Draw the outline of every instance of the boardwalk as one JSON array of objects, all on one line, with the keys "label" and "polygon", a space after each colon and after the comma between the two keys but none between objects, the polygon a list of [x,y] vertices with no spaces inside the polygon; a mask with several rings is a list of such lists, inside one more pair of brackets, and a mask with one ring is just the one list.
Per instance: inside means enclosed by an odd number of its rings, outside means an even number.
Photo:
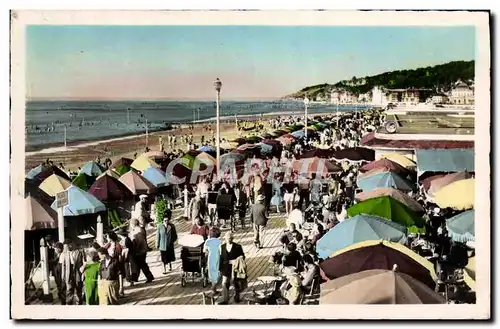
[{"label": "boardwalk", "polygon": [[[210,287],[203,288],[201,282],[188,282],[185,287],[181,287],[181,272],[180,247],[176,246],[176,260],[173,264],[173,271],[163,276],[159,250],[148,253],[147,261],[155,278],[153,282],[145,284],[145,278],[141,275],[139,283],[131,287],[125,287],[126,296],[121,300],[121,304],[136,305],[190,305],[203,304],[203,292],[210,292]],[[254,289],[258,291],[264,287],[257,281],[258,276],[273,275],[273,267],[269,260],[279,247],[279,238],[285,226],[285,219],[283,215],[271,214],[269,223],[266,229],[265,238],[262,249],[257,249],[253,244],[253,233],[251,227],[247,226],[244,231],[240,226],[235,233],[235,242],[242,245],[246,256],[249,279],[249,286],[241,295],[243,304],[247,295]],[[177,220],[175,224],[180,236],[187,234],[191,226],[189,221]],[[150,245],[154,245],[154,236],[150,236]]]},{"label": "boardwalk", "polygon": [[[148,253],[147,262],[156,280],[146,284],[142,273],[138,282],[133,287],[125,283],[125,297],[120,299],[120,304],[129,305],[203,305],[203,293],[209,293],[210,287],[203,288],[201,281],[188,282],[185,287],[181,287],[181,273],[180,246],[176,245],[176,260],[172,265],[172,271],[163,276],[162,271],[162,265],[159,250],[154,250]],[[269,262],[270,258],[279,248],[279,238],[285,227],[285,217],[283,213],[279,214],[272,213],[265,232],[262,249],[257,249],[253,243],[253,231],[248,223],[244,230],[238,224],[234,241],[242,245],[245,253],[249,278],[248,287],[241,295],[241,303],[246,303],[246,297],[249,297],[253,290],[258,291],[264,290],[264,284],[257,279],[261,276],[273,275],[273,265]],[[188,234],[191,227],[191,222],[180,218],[182,211],[178,210],[174,212],[174,221],[179,237]],[[155,230],[151,228],[148,232],[148,243],[153,249],[155,242]],[[53,278],[52,281],[52,290],[54,298],[54,304],[59,304]],[[40,304],[41,300],[33,300],[29,304]],[[313,299],[308,299],[305,303],[318,303]],[[230,298],[234,293],[231,287]],[[227,230],[222,230],[223,235]],[[230,304],[234,302],[231,298]],[[220,284],[217,289],[220,291]],[[221,298],[220,294],[216,297]],[[215,302],[221,301],[216,299]]]}]

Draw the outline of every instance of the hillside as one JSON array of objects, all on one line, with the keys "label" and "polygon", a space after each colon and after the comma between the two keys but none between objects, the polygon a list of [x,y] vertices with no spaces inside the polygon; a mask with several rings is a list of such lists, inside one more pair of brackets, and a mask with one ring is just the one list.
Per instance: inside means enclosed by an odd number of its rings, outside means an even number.
[{"label": "hillside", "polygon": [[391,89],[396,88],[423,88],[446,92],[451,89],[452,86],[458,79],[470,84],[474,79],[474,61],[455,61],[435,66],[408,70],[399,70],[387,72],[372,76],[362,77],[353,77],[349,80],[343,80],[333,84],[327,84],[327,83],[306,87],[292,94],[286,96],[283,98],[303,98],[306,93],[310,99],[315,99],[318,97],[328,99],[331,90],[335,88],[342,89],[357,94],[369,93],[374,86],[380,86]]}]

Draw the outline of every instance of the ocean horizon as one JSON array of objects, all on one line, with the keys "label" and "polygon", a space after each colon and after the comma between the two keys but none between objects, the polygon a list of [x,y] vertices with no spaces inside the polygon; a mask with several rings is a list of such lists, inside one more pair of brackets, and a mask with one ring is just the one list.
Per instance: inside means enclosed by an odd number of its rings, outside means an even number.
[{"label": "ocean horizon", "polygon": [[[66,139],[68,143],[76,141],[80,142],[112,138],[145,132],[147,121],[148,131],[166,130],[169,125],[193,122],[199,122],[215,120],[216,114],[216,105],[214,100],[207,101],[169,100],[160,101],[146,100],[141,101],[135,100],[31,100],[26,102],[26,149],[38,149],[64,143],[64,127],[66,127]],[[263,101],[235,101],[223,100],[220,106],[220,114],[222,121],[235,117],[247,117],[272,114],[283,115],[304,111],[304,104],[299,101],[285,100]],[[308,107],[309,114],[332,112],[337,110],[336,105],[312,103]],[[364,106],[340,105],[338,111],[363,110]]]}]

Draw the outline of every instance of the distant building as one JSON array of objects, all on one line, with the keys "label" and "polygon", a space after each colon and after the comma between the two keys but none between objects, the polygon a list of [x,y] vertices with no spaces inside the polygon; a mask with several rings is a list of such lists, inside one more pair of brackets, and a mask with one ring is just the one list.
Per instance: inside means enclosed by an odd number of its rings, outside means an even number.
[{"label": "distant building", "polygon": [[385,106],[388,104],[388,100],[386,95],[386,91],[381,87],[376,86],[372,89],[371,94],[371,104],[374,106]]},{"label": "distant building", "polygon": [[349,104],[356,103],[358,99],[358,97],[354,94],[350,92],[343,90],[336,89],[331,91],[330,103],[335,104]]},{"label": "distant building", "polygon": [[450,93],[450,102],[453,104],[464,104],[469,105],[474,104],[474,89],[473,85],[470,87],[465,83],[461,81],[458,81],[453,88]]},{"label": "distant building", "polygon": [[408,88],[401,89],[387,89],[387,98],[389,103],[400,103],[413,104],[417,104],[424,101],[427,97],[427,95],[432,91],[428,89]]},{"label": "distant building", "polygon": [[435,95],[434,95],[431,97],[430,97],[429,101],[434,104],[447,104],[449,101],[448,95],[440,93]]}]

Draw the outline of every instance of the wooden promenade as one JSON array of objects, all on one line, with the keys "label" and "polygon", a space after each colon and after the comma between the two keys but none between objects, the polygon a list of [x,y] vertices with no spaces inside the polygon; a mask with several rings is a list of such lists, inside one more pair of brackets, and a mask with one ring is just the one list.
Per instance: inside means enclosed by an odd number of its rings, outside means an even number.
[{"label": "wooden promenade", "polygon": [[[155,278],[153,282],[146,284],[144,276],[139,277],[140,282],[131,287],[125,287],[125,297],[121,299],[121,304],[136,305],[203,305],[203,293],[209,293],[210,287],[203,288],[202,283],[198,281],[187,283],[185,287],[181,287],[181,272],[180,247],[176,246],[176,260],[173,264],[171,272],[163,276],[159,250],[148,253],[147,261]],[[269,263],[270,257],[279,249],[279,238],[285,227],[285,215],[271,214],[269,223],[266,228],[263,248],[259,250],[253,244],[253,231],[249,225],[243,230],[239,225],[234,233],[234,241],[242,245],[245,253],[249,278],[248,287],[241,295],[241,303],[245,303],[245,298],[251,294],[252,288],[259,292],[263,287],[261,282],[259,285],[258,276],[273,275],[273,265]],[[179,237],[188,233],[191,227],[191,223],[180,219],[174,221]],[[154,234],[149,239],[150,246],[154,247]],[[223,230],[222,237],[227,230]],[[220,291],[220,284],[217,289]],[[232,296],[232,289],[230,295]]]},{"label": "wooden promenade", "polygon": [[[148,229],[148,242],[153,251],[148,253],[147,262],[155,278],[154,282],[146,283],[142,272],[138,283],[131,287],[125,281],[125,296],[119,299],[120,304],[125,305],[203,305],[203,293],[210,293],[210,286],[203,288],[201,281],[188,282],[185,287],[181,287],[181,273],[180,246],[176,244],[176,261],[172,263],[172,271],[162,275],[162,265],[159,250],[154,250],[156,234],[155,229]],[[263,243],[263,248],[259,250],[253,245],[253,231],[248,222],[244,230],[239,224],[234,234],[234,241],[242,245],[245,253],[249,278],[247,289],[241,293],[241,299],[240,304],[246,304],[246,298],[252,294],[252,289],[258,292],[264,290],[264,284],[256,279],[261,276],[273,275],[273,265],[269,262],[270,258],[279,248],[279,238],[286,226],[284,214],[271,213],[269,222],[266,228]],[[182,211],[176,210],[174,214],[174,224],[180,237],[189,233],[191,226],[191,222],[180,218]],[[51,288],[54,299],[53,304],[59,304],[57,293],[53,279]],[[317,303],[317,295],[315,299],[306,299],[306,303]],[[42,304],[41,300],[33,300],[29,304]],[[230,304],[234,303],[232,298],[233,292],[231,287],[230,294]],[[227,229],[222,231],[221,239],[224,235]],[[220,283],[217,288],[220,293],[221,287]],[[215,303],[221,300],[215,299]],[[215,297],[220,298],[220,294]]]}]

